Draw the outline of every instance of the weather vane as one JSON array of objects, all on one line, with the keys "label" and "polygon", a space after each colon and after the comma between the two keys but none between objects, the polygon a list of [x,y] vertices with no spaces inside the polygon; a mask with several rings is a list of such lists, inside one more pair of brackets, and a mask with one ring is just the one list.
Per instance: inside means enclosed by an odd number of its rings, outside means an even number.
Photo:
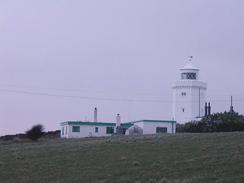
[{"label": "weather vane", "polygon": [[189,56],[188,60],[191,61],[193,60],[193,56]]}]

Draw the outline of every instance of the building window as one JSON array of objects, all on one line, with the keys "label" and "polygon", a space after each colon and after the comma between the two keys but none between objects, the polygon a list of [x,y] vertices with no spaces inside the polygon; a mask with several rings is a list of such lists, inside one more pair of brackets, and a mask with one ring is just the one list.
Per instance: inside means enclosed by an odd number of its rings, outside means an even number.
[{"label": "building window", "polygon": [[62,131],[61,129],[62,132],[62,135],[64,135],[64,127],[62,127]]},{"label": "building window", "polygon": [[67,125],[65,131],[66,129],[66,136],[67,134],[67,130],[68,132],[67,128],[68,130]]},{"label": "building window", "polygon": [[167,133],[167,128],[165,127],[157,127],[156,129],[156,133]]},{"label": "building window", "polygon": [[98,127],[95,127],[95,133],[98,133],[99,129]]},{"label": "building window", "polygon": [[181,77],[183,80],[186,79],[192,80],[196,80],[197,74],[195,73],[182,73]]},{"label": "building window", "polygon": [[80,126],[72,126],[72,132],[80,132]]},{"label": "building window", "polygon": [[186,96],[186,92],[182,92],[181,94],[182,96]]},{"label": "building window", "polygon": [[106,133],[109,134],[113,134],[114,132],[114,128],[112,127],[107,127],[106,129]]}]

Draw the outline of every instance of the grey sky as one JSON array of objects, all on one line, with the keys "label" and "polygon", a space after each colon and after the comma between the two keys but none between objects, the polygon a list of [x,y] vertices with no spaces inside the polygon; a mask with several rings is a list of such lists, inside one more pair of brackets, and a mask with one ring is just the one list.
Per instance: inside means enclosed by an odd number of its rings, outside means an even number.
[{"label": "grey sky", "polygon": [[[186,62],[189,55],[194,55],[194,64],[201,69],[200,78],[208,83],[208,96],[215,112],[229,109],[229,96],[234,94],[235,102],[235,109],[242,114],[244,109],[244,85],[242,81],[244,77],[244,20],[244,0],[83,0],[44,0],[40,1],[26,0],[0,1],[0,128],[0,135],[23,132],[34,124],[41,123],[49,130],[59,129],[59,122],[70,120],[92,120],[93,107],[98,107],[100,121],[114,121],[116,113],[121,113],[123,121],[146,119],[171,119],[171,101],[172,95],[171,86],[173,81],[179,79],[179,70]],[[91,100],[15,93],[2,91],[2,89],[85,97],[146,100],[159,100],[165,102],[134,102]]]}]

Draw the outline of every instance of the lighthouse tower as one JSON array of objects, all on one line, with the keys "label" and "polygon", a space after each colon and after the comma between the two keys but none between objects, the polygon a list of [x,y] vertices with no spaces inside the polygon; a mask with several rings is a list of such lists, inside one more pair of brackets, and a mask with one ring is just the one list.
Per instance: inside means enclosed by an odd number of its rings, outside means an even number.
[{"label": "lighthouse tower", "polygon": [[207,87],[207,84],[199,80],[199,72],[200,70],[193,65],[191,60],[192,56],[186,65],[181,69],[180,70],[180,80],[173,83],[173,119],[178,123],[182,124],[190,121],[197,120],[202,119],[200,118],[204,116],[205,110],[205,99]]}]

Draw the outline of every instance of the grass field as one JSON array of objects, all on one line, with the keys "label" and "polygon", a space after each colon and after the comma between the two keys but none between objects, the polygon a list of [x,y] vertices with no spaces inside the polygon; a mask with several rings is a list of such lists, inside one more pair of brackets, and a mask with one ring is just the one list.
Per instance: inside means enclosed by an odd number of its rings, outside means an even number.
[{"label": "grass field", "polygon": [[46,183],[50,182],[55,183],[113,183],[165,183],[170,182],[181,183],[190,182],[205,183],[209,182],[244,183],[244,133],[213,133],[211,134],[185,134],[154,136],[132,137],[117,137],[97,139],[85,139],[69,140],[53,139],[49,140],[43,139],[36,143],[32,142],[10,142],[0,141],[0,183]]}]

